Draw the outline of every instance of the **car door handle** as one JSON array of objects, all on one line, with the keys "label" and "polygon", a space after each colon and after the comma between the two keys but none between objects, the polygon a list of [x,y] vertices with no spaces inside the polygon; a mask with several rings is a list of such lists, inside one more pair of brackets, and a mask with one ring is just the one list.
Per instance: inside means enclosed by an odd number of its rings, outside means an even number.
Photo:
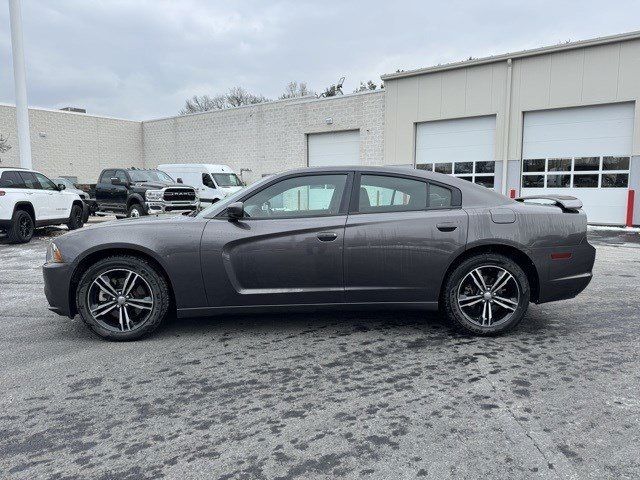
[{"label": "car door handle", "polygon": [[443,232],[450,232],[454,231],[457,227],[458,226],[454,223],[450,222],[443,222],[445,223],[440,223],[436,225],[437,229]]},{"label": "car door handle", "polygon": [[316,235],[319,240],[324,242],[333,241],[337,238],[337,234],[333,232],[321,232]]}]

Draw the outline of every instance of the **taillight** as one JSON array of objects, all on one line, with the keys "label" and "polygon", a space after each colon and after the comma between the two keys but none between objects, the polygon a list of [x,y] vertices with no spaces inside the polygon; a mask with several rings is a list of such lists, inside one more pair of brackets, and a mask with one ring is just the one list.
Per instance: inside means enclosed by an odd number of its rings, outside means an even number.
[{"label": "taillight", "polygon": [[572,253],[568,252],[558,252],[556,253],[551,253],[551,259],[554,260],[558,260],[569,259],[572,257]]}]

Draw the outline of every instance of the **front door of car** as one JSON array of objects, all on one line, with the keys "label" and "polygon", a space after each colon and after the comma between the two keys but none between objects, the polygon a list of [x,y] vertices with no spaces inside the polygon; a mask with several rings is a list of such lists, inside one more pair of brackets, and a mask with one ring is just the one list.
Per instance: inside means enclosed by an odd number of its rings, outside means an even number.
[{"label": "front door of car", "polygon": [[444,274],[451,260],[466,247],[468,216],[460,207],[452,207],[452,188],[408,177],[364,173],[357,178],[350,212],[345,229],[345,288],[347,301],[351,303],[396,302],[436,302]]},{"label": "front door of car", "polygon": [[320,175],[309,174],[279,179],[244,198],[245,217],[235,220],[220,216],[209,221],[204,231],[201,246],[202,268],[210,307],[340,303],[344,301],[343,266],[343,245],[349,187],[352,175],[344,173],[324,173]]},{"label": "front door of car", "polygon": [[124,170],[116,170],[114,176],[120,181],[120,185],[112,185],[113,188],[111,189],[113,208],[121,210],[126,210],[127,206],[126,207],[130,182],[128,176]]},{"label": "front door of car", "polygon": [[111,178],[114,177],[115,170],[104,170],[101,175],[95,189],[95,197],[98,204],[99,208],[106,209],[110,209],[112,205],[111,198],[111,190],[113,186],[111,183]]},{"label": "front door of car", "polygon": [[38,173],[34,173],[44,194],[48,195],[48,207],[50,211],[50,218],[57,219],[67,218],[70,216],[71,204],[72,203],[67,195],[62,192],[51,180],[42,174]]}]

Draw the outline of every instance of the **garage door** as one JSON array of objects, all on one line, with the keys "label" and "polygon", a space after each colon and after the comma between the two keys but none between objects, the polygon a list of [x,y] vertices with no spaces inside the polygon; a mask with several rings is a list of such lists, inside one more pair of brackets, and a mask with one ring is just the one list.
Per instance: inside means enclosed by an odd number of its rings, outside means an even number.
[{"label": "garage door", "polygon": [[495,143],[495,116],[490,116],[447,120],[421,123],[416,126],[416,168],[449,174],[493,188],[495,165],[494,159]]},{"label": "garage door", "polygon": [[312,134],[308,134],[308,163],[310,167],[356,165],[360,164],[360,133],[357,129],[350,131],[346,131]]},{"label": "garage door", "polygon": [[632,103],[582,107],[524,113],[523,151],[521,195],[548,193],[571,195],[582,199],[589,223],[622,225],[625,221],[630,157],[632,146],[634,107]]}]

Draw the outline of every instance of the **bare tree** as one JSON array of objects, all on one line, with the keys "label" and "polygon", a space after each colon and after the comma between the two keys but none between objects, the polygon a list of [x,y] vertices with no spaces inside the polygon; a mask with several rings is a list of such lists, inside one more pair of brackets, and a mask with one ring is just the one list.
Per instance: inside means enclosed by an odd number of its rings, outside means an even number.
[{"label": "bare tree", "polygon": [[232,87],[226,97],[227,102],[230,107],[235,107],[245,105],[263,103],[270,100],[262,95],[255,95],[247,91],[241,87]]},{"label": "bare tree", "polygon": [[199,96],[195,95],[185,101],[185,105],[178,114],[183,115],[214,110],[220,110],[245,105],[261,103],[270,101],[262,95],[255,95],[246,91],[241,87],[235,87],[230,89],[228,93],[216,95],[212,97],[205,95]]},{"label": "bare tree", "polygon": [[319,97],[330,97],[343,94],[342,89],[343,84],[345,79],[344,75],[343,78],[342,76],[337,84],[332,84],[325,88],[324,92],[319,95]]},{"label": "bare tree", "polygon": [[[360,82],[360,83],[359,87],[353,92],[356,93],[366,91],[376,90],[377,88],[377,84],[370,80],[365,84],[364,82]],[[381,85],[381,88],[383,88],[383,85]]]},{"label": "bare tree", "polygon": [[8,139],[1,134],[0,135],[0,155],[1,153],[5,153],[8,151],[12,148],[12,146],[8,144]]},{"label": "bare tree", "polygon": [[285,99],[301,97],[311,95],[315,95],[315,92],[308,90],[306,82],[301,82],[291,81],[285,88],[285,92],[278,98]]}]

